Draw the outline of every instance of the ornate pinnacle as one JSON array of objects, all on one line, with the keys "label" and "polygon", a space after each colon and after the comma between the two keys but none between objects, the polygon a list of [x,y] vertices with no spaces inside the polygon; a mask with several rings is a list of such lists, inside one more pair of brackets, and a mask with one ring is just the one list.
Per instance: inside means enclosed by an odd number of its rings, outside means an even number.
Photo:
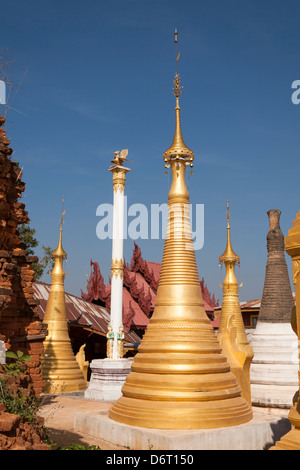
[{"label": "ornate pinnacle", "polygon": [[180,94],[181,95],[183,87],[181,86],[180,85],[180,77],[178,73],[176,71],[175,76],[173,82],[174,85],[173,92],[176,98],[179,98]]},{"label": "ornate pinnacle", "polygon": [[229,208],[229,202],[227,199],[227,218],[228,228],[229,226],[230,215]]},{"label": "ornate pinnacle", "polygon": [[[172,145],[164,153],[165,168],[169,168],[170,161],[174,160],[180,160],[185,161],[187,165],[193,166],[194,154],[186,145],[184,142],[181,131],[180,115],[179,98],[183,88],[180,84],[180,77],[177,71],[177,64],[180,54],[178,54],[176,58],[176,71],[173,82],[174,85],[173,92],[176,98],[175,117],[175,133]],[[177,30],[175,30],[175,43],[177,47]]]},{"label": "ornate pinnacle", "polygon": [[238,255],[233,251],[231,243],[230,234],[230,226],[229,221],[230,217],[229,208],[229,202],[227,199],[227,243],[225,251],[222,256],[219,257],[219,264],[227,262],[232,263],[239,263],[240,259]]}]

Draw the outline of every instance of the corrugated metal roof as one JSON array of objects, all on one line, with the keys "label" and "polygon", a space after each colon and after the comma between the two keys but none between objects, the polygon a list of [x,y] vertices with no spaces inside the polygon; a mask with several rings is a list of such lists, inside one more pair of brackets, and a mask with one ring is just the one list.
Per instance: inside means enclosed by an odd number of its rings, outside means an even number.
[{"label": "corrugated metal roof", "polygon": [[[256,300],[242,301],[241,300],[240,305],[241,309],[260,309],[262,299],[254,299]],[[214,308],[215,311],[218,311],[222,309],[222,306],[219,306]],[[295,292],[292,293],[295,302]]]},{"label": "corrugated metal roof", "polygon": [[[97,333],[105,336],[107,332],[107,327],[110,320],[110,314],[107,309],[96,304],[88,302],[74,295],[65,292],[66,311],[67,321],[71,324],[75,324],[92,329]],[[33,285],[34,291],[34,297],[40,301],[40,305],[38,307],[38,312],[41,320],[43,320],[50,291],[51,285],[39,282],[35,282]],[[141,341],[137,334],[133,332],[125,333],[125,341],[128,342],[133,343]]]}]

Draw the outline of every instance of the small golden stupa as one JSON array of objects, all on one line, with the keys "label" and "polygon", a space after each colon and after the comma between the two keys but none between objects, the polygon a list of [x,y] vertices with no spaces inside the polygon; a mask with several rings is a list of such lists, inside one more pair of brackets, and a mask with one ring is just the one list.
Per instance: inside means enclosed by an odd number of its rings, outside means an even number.
[{"label": "small golden stupa", "polygon": [[[189,429],[214,428],[237,425],[248,422],[252,417],[252,411],[245,399],[241,395],[241,390],[220,347],[204,308],[196,262],[189,215],[189,195],[185,180],[185,170],[188,165],[193,166],[194,154],[184,143],[181,132],[179,98],[181,91],[179,76],[176,69],[174,84],[174,93],[176,98],[175,117],[175,135],[172,145],[164,154],[164,160],[167,168],[171,167],[172,181],[168,202],[169,212],[167,234],[165,243],[160,278],[156,301],[155,309],[133,362],[131,371],[127,377],[122,390],[123,395],[112,406],[109,411],[109,417],[116,421],[134,426],[161,429]],[[177,33],[174,42],[177,43]]]},{"label": "small golden stupa", "polygon": [[48,301],[43,321],[47,326],[48,334],[44,342],[44,353],[41,359],[42,374],[43,378],[46,382],[43,392],[52,394],[83,390],[86,389],[86,383],[72,349],[71,343],[68,331],[65,303],[64,281],[65,275],[63,268],[63,262],[67,255],[62,246],[62,237],[63,211],[60,223],[60,230],[58,246],[52,254],[55,261],[54,267],[51,274],[52,282]]},{"label": "small golden stupa", "polygon": [[226,270],[226,275],[223,284],[223,297],[220,322],[217,338],[222,348],[222,352],[227,358],[231,370],[235,376],[242,390],[242,396],[246,399],[250,406],[252,406],[251,401],[250,368],[253,357],[254,356],[252,347],[248,341],[245,331],[238,294],[238,283],[235,274],[235,265],[240,262],[239,256],[233,251],[231,243],[229,205],[227,200],[227,243],[225,251],[219,258],[219,264],[224,263]]}]

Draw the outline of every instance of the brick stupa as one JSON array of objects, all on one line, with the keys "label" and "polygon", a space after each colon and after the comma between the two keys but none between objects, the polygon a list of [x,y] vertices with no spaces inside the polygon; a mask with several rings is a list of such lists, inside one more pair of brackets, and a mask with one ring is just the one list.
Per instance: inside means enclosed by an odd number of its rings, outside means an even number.
[{"label": "brick stupa", "polygon": [[257,325],[251,341],[254,353],[250,371],[252,404],[264,408],[279,408],[289,410],[293,401],[293,397],[297,390],[298,384],[298,348],[297,337],[291,326],[291,314],[294,303],[284,251],[284,237],[280,227],[280,219],[281,211],[273,209],[268,212],[270,226],[267,236],[267,247],[268,253],[263,294]]},{"label": "brick stupa", "polygon": [[29,218],[23,203],[19,201],[25,188],[25,183],[21,181],[22,172],[17,163],[11,160],[12,150],[9,146],[10,142],[6,137],[6,133],[3,127],[5,123],[5,118],[0,116],[0,339],[5,342],[5,348],[15,352],[19,350],[32,356],[32,360],[28,363],[30,375],[33,381],[36,394],[40,394],[44,385],[41,373],[40,355],[44,352],[43,343],[47,328],[41,323],[37,311],[37,301],[34,297],[33,283],[34,279],[34,272],[31,264],[38,261],[37,257],[29,256],[25,246],[21,241],[18,231],[18,225],[29,223]]}]

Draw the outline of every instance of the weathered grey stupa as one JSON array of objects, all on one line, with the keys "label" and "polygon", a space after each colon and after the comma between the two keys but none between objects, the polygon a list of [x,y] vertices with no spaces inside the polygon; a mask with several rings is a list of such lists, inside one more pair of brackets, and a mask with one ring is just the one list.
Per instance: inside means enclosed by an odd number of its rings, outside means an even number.
[{"label": "weathered grey stupa", "polygon": [[267,236],[267,244],[268,256],[266,268],[264,288],[257,325],[251,341],[254,353],[250,371],[252,404],[255,406],[277,408],[290,408],[293,402],[293,397],[298,388],[298,348],[297,337],[291,326],[291,313],[294,303],[284,251],[284,237],[280,227],[280,220],[281,210],[270,210],[268,214],[270,226]]}]

